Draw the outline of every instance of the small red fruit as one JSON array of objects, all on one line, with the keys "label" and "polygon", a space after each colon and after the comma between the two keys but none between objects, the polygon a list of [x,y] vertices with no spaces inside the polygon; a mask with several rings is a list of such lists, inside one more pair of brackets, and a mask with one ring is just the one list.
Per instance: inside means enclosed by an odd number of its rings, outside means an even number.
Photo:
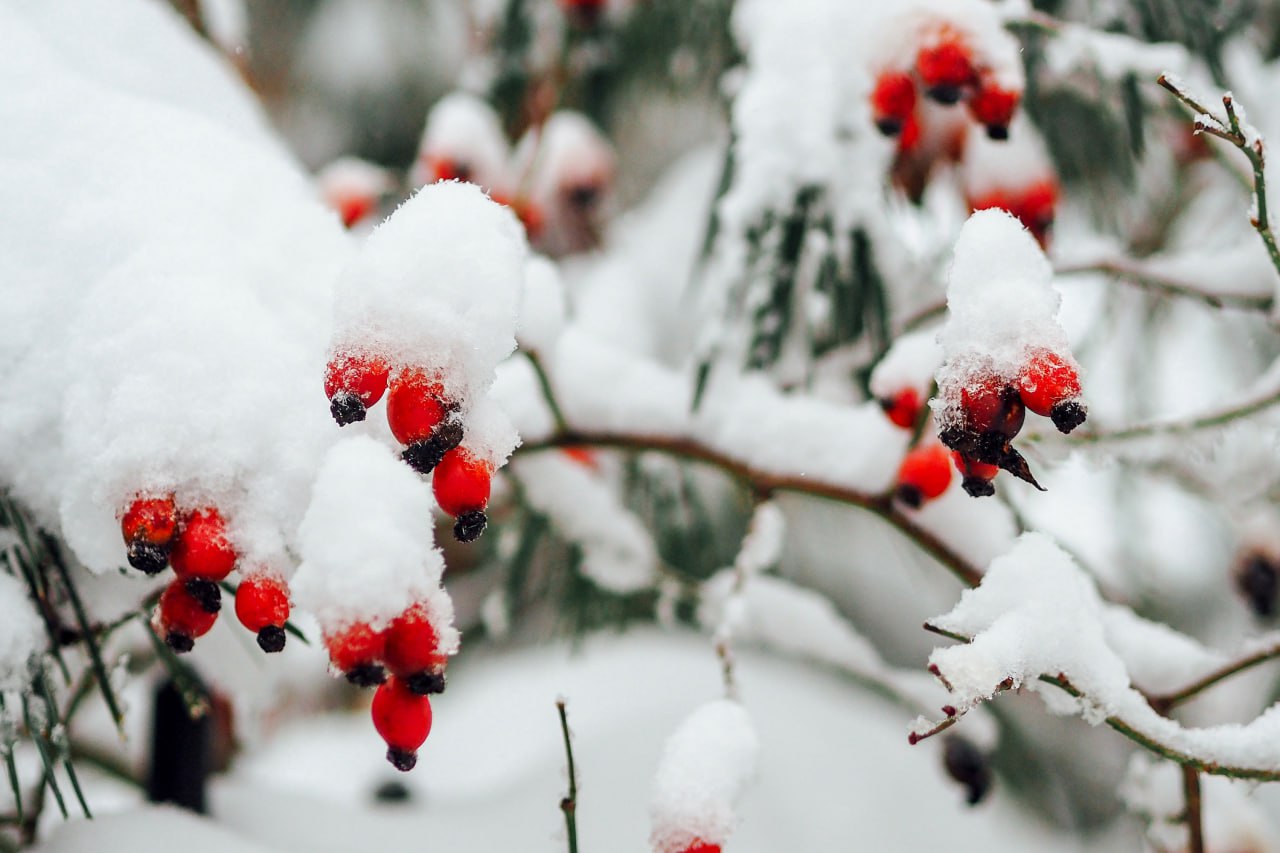
[{"label": "small red fruit", "polygon": [[397,677],[403,680],[410,691],[424,695],[443,692],[445,685],[443,672],[448,662],[448,656],[439,651],[439,638],[429,620],[426,608],[420,604],[412,607],[392,622],[386,633],[386,645],[383,659],[388,669]]},{"label": "small red fruit", "polygon": [[695,840],[691,845],[683,849],[682,853],[721,853],[721,846],[717,844],[712,844],[699,840]]},{"label": "small red fruit", "polygon": [[916,447],[905,456],[898,472],[896,497],[905,504],[913,508],[919,508],[925,501],[934,499],[944,494],[952,479],[951,462],[947,451],[940,443]]},{"label": "small red fruit", "polygon": [[901,132],[898,137],[897,151],[901,154],[909,154],[919,146],[922,134],[922,127],[914,112],[905,119]]},{"label": "small red fruit", "polygon": [[476,458],[464,449],[455,447],[444,455],[434,472],[432,485],[437,502],[442,510],[457,519],[454,529],[455,538],[463,542],[469,542],[479,537],[487,522],[484,512],[490,495],[492,468],[487,462]]},{"label": "small red fruit", "polygon": [[1049,350],[1038,350],[1032,354],[1018,378],[1019,395],[1027,408],[1039,415],[1050,417],[1061,432],[1068,433],[1081,424],[1086,419],[1086,410],[1077,400],[1081,393],[1080,380],[1075,368],[1060,356]]},{"label": "small red fruit", "polygon": [[235,567],[237,555],[226,534],[225,522],[216,508],[209,507],[192,513],[185,519],[172,545],[170,560],[175,573],[182,579],[199,579],[215,582],[223,580]]},{"label": "small red fruit", "polygon": [[[179,653],[190,652],[194,645],[194,639],[206,634],[216,621],[220,606],[216,586],[207,585],[200,581],[191,582],[178,579],[167,586],[158,603],[154,619],[157,630],[172,649]],[[210,586],[213,593],[212,597],[207,593]],[[193,586],[200,594],[192,593]]]},{"label": "small red fruit", "polygon": [[176,507],[172,495],[158,497],[136,497],[120,519],[123,537],[128,547],[128,560],[131,565],[149,575],[156,575],[167,566],[169,552],[178,524]]},{"label": "small red fruit", "polygon": [[906,388],[888,398],[884,398],[879,401],[889,420],[894,424],[904,429],[913,429],[922,411],[921,395],[913,388]]},{"label": "small red fruit", "polygon": [[235,612],[242,625],[257,634],[257,642],[264,652],[272,653],[281,651],[285,647],[286,637],[284,626],[290,615],[289,593],[284,581],[277,577],[263,573],[246,578],[237,588],[235,596]]},{"label": "small red fruit", "polygon": [[966,493],[973,497],[982,497],[994,495],[994,488],[992,482],[1000,470],[998,466],[977,461],[965,456],[958,451],[953,451],[952,456],[955,466],[962,476],[962,487]]},{"label": "small red fruit", "polygon": [[960,395],[966,430],[976,433],[996,433],[1005,438],[1013,438],[1020,430],[1025,418],[1025,409],[1016,392],[999,376],[987,375],[971,381],[962,388]]},{"label": "small red fruit", "polygon": [[1029,230],[1043,249],[1047,247],[1049,233],[1055,219],[1055,211],[1059,188],[1054,180],[1043,180],[1016,191],[996,190],[971,199],[969,203],[971,211],[997,208],[1005,210],[1015,217]]},{"label": "small red fruit", "polygon": [[968,109],[974,120],[985,127],[989,138],[996,140],[1003,140],[1008,138],[1009,127],[1020,100],[1019,93],[1004,89],[991,81],[983,81],[968,102]]},{"label": "small red fruit", "polygon": [[447,408],[443,398],[443,388],[435,378],[419,368],[410,368],[399,372],[390,382],[387,407],[388,424],[397,440],[406,445],[429,439],[438,426],[443,422],[447,414]]},{"label": "small red fruit", "polygon": [[384,655],[386,639],[385,633],[375,631],[366,623],[356,622],[333,634],[326,634],[324,640],[333,666],[344,674],[348,681],[358,686],[367,687],[382,683],[386,677],[385,672],[380,663]]},{"label": "small red fruit", "polygon": [[325,396],[331,401],[331,413],[340,426],[364,420],[367,410],[381,398],[387,386],[389,367],[387,361],[380,356],[361,350],[344,350],[334,354],[327,363],[324,379]]},{"label": "small red fruit", "polygon": [[895,71],[884,71],[877,79],[870,97],[873,119],[880,132],[887,136],[894,136],[901,132],[914,112],[917,96],[914,82],[909,74]]},{"label": "small red fruit", "polygon": [[412,693],[401,679],[392,676],[377,689],[372,702],[371,714],[375,729],[388,745],[387,758],[399,771],[410,771],[416,764],[418,750],[428,737],[432,723],[432,711],[428,697]]},{"label": "small red fruit", "polygon": [[971,50],[960,34],[948,28],[941,31],[931,43],[921,48],[917,53],[916,68],[928,95],[939,103],[953,104],[959,101],[962,89],[975,81],[975,75]]},{"label": "small red fruit", "polygon": [[471,166],[465,162],[448,157],[427,155],[423,157],[427,174],[432,182],[437,182],[455,180],[466,182],[470,182],[473,176]]}]

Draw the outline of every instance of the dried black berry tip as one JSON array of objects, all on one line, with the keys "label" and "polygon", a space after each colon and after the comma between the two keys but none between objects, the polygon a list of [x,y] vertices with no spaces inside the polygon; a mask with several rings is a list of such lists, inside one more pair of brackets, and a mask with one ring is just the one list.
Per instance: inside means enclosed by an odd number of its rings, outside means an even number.
[{"label": "dried black berry tip", "polygon": [[283,627],[273,625],[262,628],[257,635],[257,643],[262,650],[267,653],[276,653],[282,651],[286,644],[287,635]]},{"label": "dried black berry tip", "polygon": [[199,578],[185,581],[185,589],[200,605],[203,610],[208,613],[218,613],[221,608],[221,591],[215,582]]},{"label": "dried black berry tip", "polygon": [[135,541],[128,546],[127,558],[130,565],[150,576],[158,574],[166,568],[168,561],[168,554],[167,549],[153,543],[142,541]]},{"label": "dried black berry tip", "polygon": [[410,692],[419,695],[431,695],[443,693],[446,687],[446,676],[442,673],[435,673],[424,671],[412,675],[405,680],[406,686]]},{"label": "dried black berry tip", "polygon": [[978,477],[965,477],[962,483],[963,490],[969,495],[976,498],[993,496],[995,493],[995,488],[992,482]]},{"label": "dried black berry tip", "polygon": [[417,755],[415,751],[402,750],[397,748],[392,747],[387,750],[387,760],[398,770],[405,772],[412,770],[416,764],[417,759]]},{"label": "dried black berry tip", "polygon": [[941,85],[930,87],[927,91],[927,95],[932,99],[938,103],[946,105],[956,104],[961,99],[961,87],[952,85]]},{"label": "dried black berry tip", "polygon": [[975,805],[982,800],[990,789],[992,781],[991,773],[986,757],[971,741],[959,736],[948,736],[944,742],[944,766],[950,777],[966,788],[966,800],[969,805]]},{"label": "dried black berry tip", "polygon": [[339,426],[345,426],[349,424],[365,420],[367,412],[365,405],[357,394],[347,391],[338,391],[331,399],[331,404],[330,408],[332,416]]},{"label": "dried black berry tip", "polygon": [[176,653],[183,654],[190,652],[194,647],[194,640],[191,636],[174,631],[166,633],[165,640],[166,644]]},{"label": "dried black berry tip", "polygon": [[1070,432],[1086,421],[1087,412],[1086,408],[1075,400],[1068,400],[1053,406],[1050,413],[1053,422],[1059,431],[1065,434]]},{"label": "dried black berry tip", "polygon": [[386,671],[381,665],[373,663],[359,665],[346,672],[346,678],[349,683],[359,687],[373,687],[386,682]]},{"label": "dried black berry tip", "polygon": [[986,132],[989,139],[997,141],[1006,141],[1009,137],[1009,130],[1008,126],[1002,125],[986,125]]},{"label": "dried black berry tip", "polygon": [[1280,590],[1280,575],[1275,564],[1262,555],[1254,555],[1247,559],[1237,572],[1235,579],[1236,587],[1256,617],[1263,619],[1268,619],[1274,616],[1277,610],[1277,595]]},{"label": "dried black berry tip", "polygon": [[464,513],[457,518],[453,530],[455,538],[458,542],[468,543],[478,539],[483,532],[487,524],[487,517],[483,511],[473,511]]},{"label": "dried black berry tip", "polygon": [[911,485],[904,484],[899,486],[895,492],[896,499],[903,504],[913,509],[919,509],[923,504],[923,494],[918,487]]},{"label": "dried black berry tip", "polygon": [[880,133],[887,137],[892,137],[896,136],[902,131],[903,123],[897,119],[889,118],[882,118],[876,122],[876,126]]},{"label": "dried black berry tip", "polygon": [[440,462],[446,453],[459,445],[463,437],[463,427],[458,421],[450,420],[438,426],[430,438],[410,444],[401,454],[401,458],[416,471],[422,474],[429,474]]}]

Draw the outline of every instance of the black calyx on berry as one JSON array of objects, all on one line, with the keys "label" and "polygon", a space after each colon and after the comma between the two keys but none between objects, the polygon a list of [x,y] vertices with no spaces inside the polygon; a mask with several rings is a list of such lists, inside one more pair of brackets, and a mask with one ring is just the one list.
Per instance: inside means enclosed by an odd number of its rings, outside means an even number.
[{"label": "black calyx on berry", "polygon": [[487,525],[487,515],[482,511],[472,511],[464,513],[457,518],[453,529],[455,539],[460,542],[467,543],[474,541],[480,537]]},{"label": "black calyx on berry", "polygon": [[1051,419],[1057,429],[1065,434],[1070,432],[1085,422],[1087,415],[1087,409],[1076,400],[1069,400],[1058,403],[1051,410]]},{"label": "black calyx on berry", "polygon": [[386,672],[384,667],[375,663],[360,664],[347,671],[345,675],[348,682],[359,687],[371,687],[379,685],[386,681]]},{"label": "black calyx on berry", "polygon": [[365,420],[367,412],[367,408],[358,395],[350,391],[337,391],[330,400],[330,408],[332,416],[339,426],[344,426],[357,422]]},{"label": "black calyx on berry", "polygon": [[179,654],[184,654],[190,652],[194,647],[194,639],[189,635],[175,631],[171,631],[166,634],[165,639],[166,645],[175,652]]},{"label": "black calyx on berry", "polygon": [[405,772],[412,770],[416,765],[417,759],[417,755],[416,751],[405,750],[392,747],[388,749],[386,756],[388,761],[398,770]]},{"label": "black calyx on berry", "polygon": [[965,477],[962,482],[962,487],[965,492],[972,497],[989,497],[995,495],[995,488],[992,482],[978,477]]},{"label": "black calyx on berry", "polygon": [[969,740],[963,737],[953,735],[946,738],[944,742],[944,766],[949,776],[963,786],[966,791],[966,802],[970,805],[975,805],[983,799],[990,789],[992,782],[992,774],[986,757],[980,749]]},{"label": "black calyx on berry", "polygon": [[880,133],[887,137],[894,137],[901,133],[903,126],[903,122],[895,118],[885,117],[876,121],[876,126]]},{"label": "black calyx on berry", "polygon": [[165,569],[168,563],[168,549],[149,542],[139,540],[129,544],[127,551],[127,558],[130,565],[150,576],[156,575]]},{"label": "black calyx on berry", "polygon": [[217,583],[206,579],[193,578],[184,582],[186,590],[199,604],[206,613],[218,613],[221,608],[221,592]]},{"label": "black calyx on berry", "polygon": [[447,681],[444,673],[437,673],[424,671],[405,678],[405,683],[410,692],[419,695],[431,695],[443,693],[447,685]]},{"label": "black calyx on berry", "polygon": [[267,653],[276,653],[282,651],[286,644],[287,635],[283,627],[272,625],[268,625],[259,630],[257,634],[257,643],[262,650]]},{"label": "black calyx on berry", "polygon": [[986,126],[986,132],[989,139],[996,141],[1006,141],[1009,137],[1009,129],[1007,125],[998,125],[994,124]]},{"label": "black calyx on berry", "polygon": [[898,486],[895,492],[895,496],[897,500],[906,506],[913,509],[918,509],[923,505],[924,497],[921,489],[916,486],[907,484],[903,484]]},{"label": "black calyx on berry", "polygon": [[422,474],[429,474],[440,462],[446,453],[459,445],[463,438],[462,424],[452,418],[443,422],[432,434],[430,438],[411,443],[401,454],[401,458],[416,471]]},{"label": "black calyx on berry", "polygon": [[960,86],[948,85],[936,85],[927,89],[926,95],[939,104],[948,105],[952,105],[958,103],[961,97],[962,92]]}]

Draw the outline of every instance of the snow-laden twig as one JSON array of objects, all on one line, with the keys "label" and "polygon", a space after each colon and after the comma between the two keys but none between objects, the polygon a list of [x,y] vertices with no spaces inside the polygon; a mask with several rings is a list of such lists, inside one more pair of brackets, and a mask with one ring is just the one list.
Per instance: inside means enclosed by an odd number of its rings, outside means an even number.
[{"label": "snow-laden twig", "polygon": [[1099,274],[1164,295],[1200,301],[1217,308],[1226,307],[1267,312],[1274,306],[1274,294],[1215,290],[1190,281],[1180,280],[1147,268],[1141,264],[1125,258],[1105,258],[1081,263],[1063,264],[1055,267],[1055,276],[1066,276]]},{"label": "snow-laden twig", "polygon": [[1212,687],[1230,678],[1255,666],[1280,658],[1280,637],[1275,637],[1258,648],[1207,673],[1183,687],[1173,691],[1147,697],[1153,707],[1163,712],[1171,709],[1197,696]]},{"label": "snow-laden twig", "polygon": [[1280,250],[1269,220],[1265,174],[1265,148],[1263,139],[1252,126],[1243,120],[1231,94],[1225,92],[1221,99],[1227,117],[1225,121],[1215,115],[1189,94],[1181,81],[1166,72],[1156,81],[1196,114],[1194,126],[1196,132],[1209,134],[1228,142],[1240,150],[1248,160],[1253,172],[1254,209],[1249,220],[1264,243],[1273,266],[1280,275]]}]

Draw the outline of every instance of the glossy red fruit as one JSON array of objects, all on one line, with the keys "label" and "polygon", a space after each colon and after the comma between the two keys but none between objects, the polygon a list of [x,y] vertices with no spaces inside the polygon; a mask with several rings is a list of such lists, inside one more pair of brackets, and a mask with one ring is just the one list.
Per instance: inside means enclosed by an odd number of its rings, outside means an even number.
[{"label": "glossy red fruit", "polygon": [[367,623],[356,622],[333,634],[326,634],[324,640],[333,666],[344,674],[349,681],[360,686],[370,686],[384,682],[385,673],[380,663],[384,654],[386,639],[385,633],[373,630]]},{"label": "glossy red fruit", "polygon": [[388,362],[382,357],[364,350],[349,349],[334,353],[327,364],[324,379],[325,396],[330,400],[332,415],[340,426],[364,420],[367,409],[381,398],[387,386],[389,370]]},{"label": "glossy red fruit", "polygon": [[1056,205],[1059,193],[1056,181],[1047,180],[1034,183],[1017,191],[997,190],[970,199],[969,206],[972,211],[996,208],[1006,210],[1023,224],[1043,248],[1047,248],[1049,233],[1055,220]]},{"label": "glossy red fruit", "polygon": [[974,120],[985,127],[989,137],[998,140],[1008,139],[1008,129],[1020,100],[1019,93],[1007,90],[989,81],[982,81],[968,102],[968,110]]},{"label": "glossy red fruit", "polygon": [[919,146],[922,134],[922,129],[919,121],[914,113],[908,116],[898,137],[897,151],[901,154],[909,154]]},{"label": "glossy red fruit", "polygon": [[216,621],[219,608],[208,599],[193,594],[187,582],[179,579],[174,581],[164,590],[158,603],[154,621],[159,632],[169,646],[180,654],[192,650],[195,639],[207,633]]},{"label": "glossy red fruit", "polygon": [[443,399],[443,388],[436,379],[420,369],[413,368],[399,372],[390,382],[387,406],[388,423],[396,439],[403,444],[408,445],[418,441],[427,440],[447,416],[447,407]]},{"label": "glossy red fruit", "polygon": [[445,455],[435,470],[432,483],[436,499],[442,510],[452,516],[457,517],[469,512],[484,511],[490,495],[492,470],[488,463],[473,456],[463,448],[455,448]]},{"label": "glossy red fruit", "polygon": [[952,475],[951,461],[947,450],[941,444],[928,444],[913,449],[904,458],[898,473],[896,495],[904,504],[918,508],[926,501],[935,499],[943,494],[951,483]]},{"label": "glossy red fruit", "polygon": [[948,29],[941,32],[931,43],[921,47],[917,54],[916,63],[917,72],[929,96],[940,103],[949,104],[956,103],[960,98],[962,89],[975,81],[975,75],[971,50],[960,34]]},{"label": "glossy red fruit", "polygon": [[170,562],[177,576],[184,579],[200,579],[215,582],[223,580],[234,568],[238,555],[227,537],[225,521],[216,508],[211,507],[193,512],[185,518],[174,540],[170,554]]},{"label": "glossy red fruit", "polygon": [[386,631],[386,642],[383,660],[390,671],[403,680],[411,691],[423,695],[442,692],[444,687],[443,672],[448,662],[448,656],[440,652],[438,635],[429,620],[426,608],[416,604],[395,620]]},{"label": "glossy red fruit", "polygon": [[126,543],[143,542],[163,547],[169,546],[176,532],[178,523],[177,512],[173,495],[158,497],[137,497],[130,505],[121,519],[122,534]]},{"label": "glossy red fruit", "polygon": [[901,132],[914,111],[917,99],[915,84],[910,74],[893,71],[885,71],[877,79],[870,97],[873,120],[881,133],[887,136],[894,136]]},{"label": "glossy red fruit", "polygon": [[270,574],[259,574],[246,578],[237,588],[235,598],[235,612],[242,625],[256,634],[259,646],[266,652],[277,652],[283,649],[286,639],[284,628],[290,614],[290,603],[288,590],[283,580]]},{"label": "glossy red fruit", "polygon": [[965,492],[972,497],[985,497],[994,495],[995,491],[992,482],[1000,470],[996,465],[981,462],[966,456],[958,451],[953,451],[952,456],[955,466],[962,476],[962,487]]},{"label": "glossy red fruit", "polygon": [[417,752],[428,736],[432,725],[432,713],[429,698],[411,692],[402,680],[393,676],[380,685],[372,700],[371,713],[374,727],[388,746],[387,759],[399,770],[408,771],[416,764]]},{"label": "glossy red fruit", "polygon": [[1025,409],[1016,392],[1012,390],[1002,378],[994,375],[986,375],[972,380],[962,388],[960,396],[966,429],[976,433],[993,432],[1012,439],[1020,430],[1025,418]]},{"label": "glossy red fruit", "polygon": [[696,839],[691,845],[683,849],[682,853],[721,853],[721,845],[706,843]]},{"label": "glossy red fruit", "polygon": [[1078,397],[1082,391],[1077,371],[1057,354],[1047,350],[1039,350],[1032,354],[1018,378],[1018,391],[1026,407],[1036,414],[1047,417],[1051,414],[1053,407],[1059,403]]},{"label": "glossy red fruit", "polygon": [[905,429],[913,429],[922,411],[922,404],[919,393],[913,388],[907,388],[898,392],[891,397],[882,399],[879,402],[889,420],[895,425]]}]

